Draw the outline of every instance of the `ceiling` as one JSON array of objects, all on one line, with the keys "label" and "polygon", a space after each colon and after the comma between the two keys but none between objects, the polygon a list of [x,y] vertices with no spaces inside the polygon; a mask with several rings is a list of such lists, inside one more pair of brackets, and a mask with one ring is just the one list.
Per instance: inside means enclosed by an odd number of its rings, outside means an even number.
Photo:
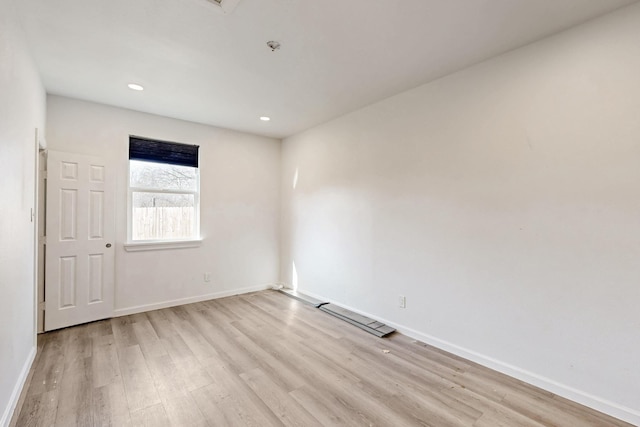
[{"label": "ceiling", "polygon": [[[48,93],[67,96],[202,123],[280,138],[288,136],[369,104],[632,3],[637,0],[229,0],[227,13],[206,0],[17,0],[30,46]],[[126,88],[129,82],[142,84],[146,90],[139,93]],[[281,49],[272,52],[265,43],[271,40],[281,42]],[[260,121],[259,116],[271,116],[269,123]]]}]

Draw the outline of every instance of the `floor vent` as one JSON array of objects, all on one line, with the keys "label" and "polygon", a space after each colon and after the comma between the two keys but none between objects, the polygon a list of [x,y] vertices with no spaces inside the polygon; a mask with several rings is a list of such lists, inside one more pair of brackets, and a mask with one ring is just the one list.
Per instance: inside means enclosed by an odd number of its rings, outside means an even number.
[{"label": "floor vent", "polygon": [[320,310],[339,318],[355,326],[379,337],[383,337],[388,335],[395,331],[395,329],[375,320],[335,305],[336,304],[326,304],[319,307]]},{"label": "floor vent", "polygon": [[278,290],[279,291],[293,298],[305,303],[312,305],[316,308],[318,308],[323,305],[328,303],[314,298],[298,292],[291,289],[283,288]]},{"label": "floor vent", "polygon": [[363,330],[379,337],[384,337],[395,331],[395,329],[380,322],[336,305],[325,302],[290,289],[284,289],[278,290],[290,297],[311,305],[329,314],[347,322]]}]

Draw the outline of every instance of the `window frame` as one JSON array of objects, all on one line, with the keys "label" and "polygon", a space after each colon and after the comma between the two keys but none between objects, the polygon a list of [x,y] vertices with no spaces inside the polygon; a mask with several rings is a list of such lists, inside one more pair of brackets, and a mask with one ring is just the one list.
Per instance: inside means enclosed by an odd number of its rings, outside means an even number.
[{"label": "window frame", "polygon": [[[195,190],[167,189],[161,189],[153,187],[135,186],[131,186],[131,161],[142,161],[159,165],[171,163],[148,160],[138,160],[127,158],[127,239],[124,247],[126,251],[138,251],[185,248],[200,246],[202,239],[200,233],[200,164],[194,167],[196,178],[196,183]],[[194,199],[194,223],[192,227],[192,233],[191,237],[175,239],[159,239],[137,240],[133,240],[133,200],[134,194],[141,192],[147,193],[168,194],[182,194],[193,195]],[[176,144],[178,143],[153,139],[152,141],[160,143],[165,142],[171,144]],[[134,138],[141,139],[132,135],[129,138]]]}]

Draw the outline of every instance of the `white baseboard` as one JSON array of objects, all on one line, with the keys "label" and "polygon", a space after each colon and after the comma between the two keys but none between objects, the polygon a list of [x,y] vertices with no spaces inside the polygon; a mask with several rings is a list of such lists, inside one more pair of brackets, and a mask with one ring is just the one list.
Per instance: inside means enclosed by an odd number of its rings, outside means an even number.
[{"label": "white baseboard", "polygon": [[20,398],[21,393],[26,381],[37,352],[37,347],[33,346],[23,366],[8,403],[0,420],[0,427],[7,427],[11,421],[13,415]]},{"label": "white baseboard", "polygon": [[264,284],[255,286],[231,290],[227,290],[209,294],[172,300],[149,304],[142,305],[114,310],[113,315],[114,317],[118,317],[145,312],[160,309],[199,302],[226,297],[264,290],[271,288],[275,284]]},{"label": "white baseboard", "polygon": [[525,382],[570,400],[632,424],[640,426],[640,411],[620,405],[616,403],[574,388],[518,367],[468,349],[438,338],[404,326],[358,309],[304,290],[299,290],[305,294],[320,300],[330,302],[357,313],[374,319],[384,323],[394,328],[400,333],[489,368]]}]

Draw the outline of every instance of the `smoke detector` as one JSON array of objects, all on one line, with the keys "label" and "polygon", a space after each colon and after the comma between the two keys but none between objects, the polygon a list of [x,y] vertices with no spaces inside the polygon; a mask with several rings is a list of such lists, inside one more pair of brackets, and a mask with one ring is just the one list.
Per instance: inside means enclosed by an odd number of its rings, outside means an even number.
[{"label": "smoke detector", "polygon": [[268,47],[273,51],[279,50],[281,46],[279,42],[275,41],[268,41],[267,44]]},{"label": "smoke detector", "polygon": [[232,12],[236,7],[240,0],[205,0],[209,3],[215,6],[215,9],[223,13],[228,14]]}]

